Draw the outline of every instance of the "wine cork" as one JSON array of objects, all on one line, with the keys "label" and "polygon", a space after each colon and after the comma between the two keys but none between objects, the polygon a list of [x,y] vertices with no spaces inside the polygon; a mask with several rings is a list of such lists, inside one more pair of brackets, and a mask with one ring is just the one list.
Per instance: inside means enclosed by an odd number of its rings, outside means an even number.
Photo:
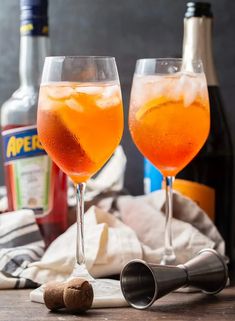
[{"label": "wine cork", "polygon": [[94,296],[93,289],[91,285],[87,280],[79,278],[74,278],[68,282],[64,288],[63,295],[64,304],[68,310],[73,311],[80,312],[84,312],[90,308],[91,308]]},{"label": "wine cork", "polygon": [[64,289],[66,284],[65,282],[49,282],[48,284],[47,282],[44,292],[44,301],[47,308],[53,311],[55,311],[57,310],[65,307],[63,296]]}]

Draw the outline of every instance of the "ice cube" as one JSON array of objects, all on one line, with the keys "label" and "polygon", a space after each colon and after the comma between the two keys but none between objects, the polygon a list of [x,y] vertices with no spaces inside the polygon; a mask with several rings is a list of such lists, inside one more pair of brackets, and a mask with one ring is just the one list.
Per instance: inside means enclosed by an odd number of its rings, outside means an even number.
[{"label": "ice cube", "polygon": [[69,98],[71,99],[65,100],[66,105],[70,108],[80,112],[83,112],[84,111],[84,107],[75,99],[73,98]]},{"label": "ice cube", "polygon": [[110,97],[116,95],[118,95],[119,91],[120,90],[118,85],[111,85],[113,86],[108,86],[104,87],[103,97]]},{"label": "ice cube", "polygon": [[161,96],[162,90],[161,82],[159,82],[159,77],[150,75],[151,76],[138,76],[138,75],[134,77],[132,88],[131,97],[131,101],[140,106],[145,105],[148,101],[152,100]]},{"label": "ice cube", "polygon": [[162,97],[164,97],[170,100],[179,100],[182,95],[182,85],[180,82],[180,77],[178,73],[177,74],[165,75],[159,75],[151,76],[151,82],[150,80],[148,91],[147,89],[149,99],[156,99]]},{"label": "ice cube", "polygon": [[47,93],[50,98],[57,100],[65,99],[69,98],[72,94],[73,92],[73,88],[66,86],[48,86],[47,89]]},{"label": "ice cube", "polygon": [[103,89],[103,87],[99,86],[77,86],[79,87],[75,87],[77,88],[75,89],[77,93],[81,93],[89,95],[98,95],[102,93]]},{"label": "ice cube", "polygon": [[175,85],[172,86],[169,90],[168,95],[167,95],[169,99],[175,101],[179,101],[182,97],[182,84],[181,86],[180,82],[176,82]]},{"label": "ice cube", "polygon": [[187,107],[191,105],[195,100],[199,92],[200,84],[196,78],[188,76],[185,76],[185,80],[183,88],[184,106]]},{"label": "ice cube", "polygon": [[173,75],[170,76],[172,77],[165,77],[165,85],[163,89],[163,94],[170,100],[177,101],[181,99],[182,97],[182,92],[183,82],[180,77]]},{"label": "ice cube", "polygon": [[159,98],[164,96],[167,97],[171,80],[166,77],[161,76],[157,75],[153,75],[149,76],[145,76],[145,81],[143,82],[142,91],[144,91],[147,99],[148,101],[151,100]]},{"label": "ice cube", "polygon": [[98,99],[96,102],[96,104],[98,107],[103,109],[115,106],[119,104],[120,104],[120,98],[116,96],[112,96],[114,97],[104,98]]},{"label": "ice cube", "polygon": [[41,110],[54,111],[61,109],[64,107],[64,102],[60,100],[56,100],[48,99],[40,97],[39,100],[39,107]]},{"label": "ice cube", "polygon": [[131,100],[133,103],[133,99],[137,105],[142,105],[145,101],[146,100],[145,95],[145,91],[143,90],[143,86],[141,80],[141,78],[135,76],[135,78],[133,80],[131,92]]},{"label": "ice cube", "polygon": [[199,91],[200,97],[201,97],[203,101],[208,100],[208,96],[207,85],[206,78],[204,74],[201,74],[199,78],[198,76],[199,87]]},{"label": "ice cube", "polygon": [[166,96],[168,84],[168,80],[167,82],[163,77],[157,76],[152,76],[149,81],[148,86],[146,89],[146,92],[148,96],[149,100],[155,99],[161,97],[165,95]]}]

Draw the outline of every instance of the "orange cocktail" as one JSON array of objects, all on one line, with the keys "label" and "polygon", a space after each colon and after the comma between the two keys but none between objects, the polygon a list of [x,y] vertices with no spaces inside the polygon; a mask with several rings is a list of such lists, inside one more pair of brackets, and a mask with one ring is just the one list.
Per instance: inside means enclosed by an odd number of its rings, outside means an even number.
[{"label": "orange cocktail", "polygon": [[113,82],[103,83],[101,82],[93,83],[53,82],[48,84],[42,84],[40,90],[38,121],[38,128],[40,139],[48,153],[61,169],[76,183],[86,182],[92,175],[98,171],[109,158],[118,144],[121,138],[123,129],[123,119],[122,102],[119,84]]},{"label": "orange cocktail", "polygon": [[143,76],[135,75],[134,77],[131,97],[129,121],[130,129],[134,142],[142,153],[147,158],[161,171],[164,176],[174,176],[189,163],[200,150],[208,135],[210,126],[210,117],[208,97],[206,83],[204,74],[176,73],[176,74],[163,76],[155,75]]},{"label": "orange cocktail", "polygon": [[154,58],[152,59],[139,59],[136,64],[135,72],[132,86],[129,115],[129,125],[132,137],[136,145],[144,156],[150,160],[163,174],[165,181],[166,199],[165,208],[166,218],[164,238],[164,250],[162,254],[161,264],[176,264],[176,257],[172,242],[171,223],[173,208],[172,187],[174,176],[189,163],[202,147],[208,137],[210,126],[210,118],[209,103],[206,80],[201,60],[196,60],[189,63],[181,59],[167,58]]}]

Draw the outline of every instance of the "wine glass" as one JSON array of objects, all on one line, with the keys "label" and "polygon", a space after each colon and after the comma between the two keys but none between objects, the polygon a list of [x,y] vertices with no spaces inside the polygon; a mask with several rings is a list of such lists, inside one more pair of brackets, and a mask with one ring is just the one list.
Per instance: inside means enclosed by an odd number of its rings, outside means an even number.
[{"label": "wine glass", "polygon": [[115,58],[111,57],[82,56],[72,57],[66,56],[64,57],[46,57],[44,65],[39,96],[37,122],[38,133],[41,143],[51,158],[72,180],[76,188],[77,196],[77,231],[76,254],[76,264],[72,275],[86,278],[88,280],[93,280],[86,268],[86,262],[84,248],[84,194],[87,180],[99,170],[111,156],[121,139],[123,130],[123,113],[121,92]]},{"label": "wine glass", "polygon": [[172,217],[172,185],[175,175],[189,163],[199,151],[205,142],[208,136],[210,127],[210,117],[209,104],[206,80],[201,61],[194,61],[189,65],[184,64],[181,59],[175,59],[168,58],[164,59],[141,59],[137,61],[133,80],[130,103],[129,116],[129,126],[132,137],[137,147],[144,156],[160,170],[164,177],[166,193],[166,220],[164,241],[165,245],[164,251],[161,262],[163,264],[173,264],[176,258],[172,243],[171,223]]}]

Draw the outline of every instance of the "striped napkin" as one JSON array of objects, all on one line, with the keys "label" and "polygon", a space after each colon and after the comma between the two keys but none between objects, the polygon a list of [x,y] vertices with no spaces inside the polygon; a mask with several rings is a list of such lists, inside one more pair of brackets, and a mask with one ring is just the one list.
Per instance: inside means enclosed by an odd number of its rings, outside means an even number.
[{"label": "striped napkin", "polygon": [[30,279],[22,278],[21,274],[27,267],[32,262],[40,260],[44,252],[45,245],[36,222],[34,212],[31,210],[18,210],[20,211],[5,213],[0,215],[0,289],[9,288],[32,288],[38,285]]}]

